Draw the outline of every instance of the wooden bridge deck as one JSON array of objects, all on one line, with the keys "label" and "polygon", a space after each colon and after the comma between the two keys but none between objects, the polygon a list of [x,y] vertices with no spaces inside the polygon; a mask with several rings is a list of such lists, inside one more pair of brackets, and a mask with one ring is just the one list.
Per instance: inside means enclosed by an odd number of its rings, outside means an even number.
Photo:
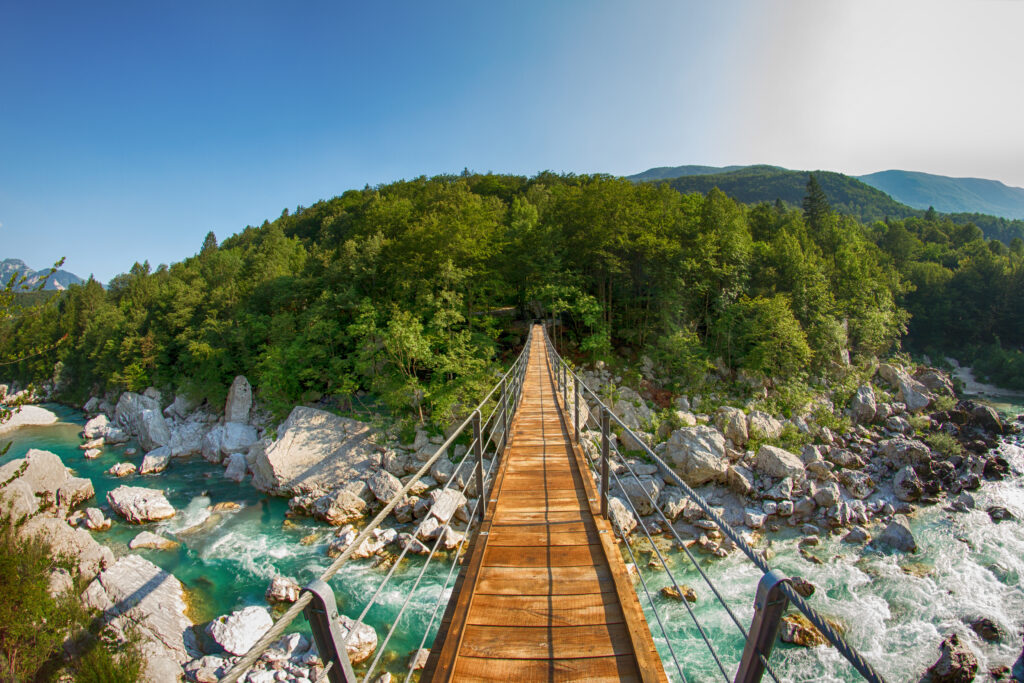
[{"label": "wooden bridge deck", "polygon": [[521,407],[511,425],[509,444],[499,465],[480,532],[470,546],[421,680],[586,681],[663,681],[667,680],[644,616],[609,523],[600,516],[599,495],[578,446],[574,446],[558,399],[541,330],[534,330]]}]

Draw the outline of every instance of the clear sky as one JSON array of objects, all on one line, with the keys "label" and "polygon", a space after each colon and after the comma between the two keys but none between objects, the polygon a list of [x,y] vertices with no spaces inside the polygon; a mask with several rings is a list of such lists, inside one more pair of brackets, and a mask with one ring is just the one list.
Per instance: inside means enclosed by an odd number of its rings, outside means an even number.
[{"label": "clear sky", "polygon": [[277,2],[219,0],[199,2],[29,2],[0,0],[0,257],[19,257],[39,269],[66,255],[65,269],[105,281],[140,260],[167,264],[197,252],[208,229],[220,237],[354,187],[469,168],[531,175],[541,170],[627,174],[662,165],[764,163],[858,174],[893,168],[996,179],[1024,187],[1024,2],[1017,0],[940,1],[790,0],[624,2],[613,0],[402,2]]}]

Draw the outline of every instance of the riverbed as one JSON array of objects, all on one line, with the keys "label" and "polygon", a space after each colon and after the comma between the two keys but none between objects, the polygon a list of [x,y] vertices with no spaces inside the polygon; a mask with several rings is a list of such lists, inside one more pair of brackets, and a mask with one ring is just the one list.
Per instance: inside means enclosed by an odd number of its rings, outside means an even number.
[{"label": "riverbed", "polygon": [[[948,513],[939,507],[923,508],[911,520],[920,551],[912,556],[866,552],[825,535],[813,553],[825,563],[813,565],[798,555],[796,537],[775,541],[773,566],[811,581],[818,588],[810,604],[845,627],[845,637],[890,681],[916,680],[939,655],[938,644],[949,632],[959,632],[978,656],[981,672],[1000,665],[1013,665],[1021,651],[1020,631],[1024,621],[1024,479],[1016,475],[1001,482],[986,482],[977,494],[978,508],[968,513]],[[190,616],[197,624],[248,605],[265,605],[263,593],[274,575],[292,576],[302,585],[315,578],[331,563],[324,550],[335,530],[308,518],[287,519],[287,500],[265,496],[248,484],[224,479],[223,468],[196,457],[174,459],[165,473],[117,478],[104,473],[119,461],[139,462],[142,455],[124,456],[124,446],[104,448],[99,458],[86,461],[80,448],[81,412],[48,404],[61,420],[53,426],[21,428],[7,435],[13,446],[0,463],[38,447],[56,453],[76,474],[93,480],[97,503],[114,522],[110,530],[95,535],[118,555],[129,552],[127,544],[144,527],[180,541],[177,550],[135,550],[180,579],[187,591]],[[640,553],[637,560],[658,611],[656,615],[639,582],[636,586],[670,678],[678,681],[673,652],[688,681],[723,680],[685,606],[660,596],[660,587],[670,584],[666,573],[646,567],[650,556]],[[738,629],[682,553],[672,553],[670,562],[677,579],[697,589],[695,612],[731,678],[744,644]],[[447,564],[431,565],[410,601],[386,659],[390,670],[400,670],[409,652],[417,648],[439,597],[448,572]],[[860,678],[832,647],[807,649],[779,643],[771,661],[780,681],[852,681]],[[698,558],[744,627],[749,625],[759,572],[738,552],[723,560]],[[122,484],[163,489],[179,514],[167,522],[129,526],[105,505],[106,492]],[[353,561],[332,581],[341,611],[356,617],[385,573],[366,561]],[[383,639],[423,564],[421,557],[405,561],[367,619]],[[1002,643],[984,643],[964,622],[982,616],[993,619],[1007,634]],[[1000,448],[1017,473],[1024,471],[1024,449],[1018,441],[1006,441]],[[1018,519],[994,524],[984,510],[988,504],[1006,506]],[[1022,410],[1018,396],[992,400],[1008,415]],[[236,502],[238,510],[210,513],[211,505]],[[667,643],[660,633],[659,617],[669,636]],[[306,629],[300,618],[295,630]]]}]

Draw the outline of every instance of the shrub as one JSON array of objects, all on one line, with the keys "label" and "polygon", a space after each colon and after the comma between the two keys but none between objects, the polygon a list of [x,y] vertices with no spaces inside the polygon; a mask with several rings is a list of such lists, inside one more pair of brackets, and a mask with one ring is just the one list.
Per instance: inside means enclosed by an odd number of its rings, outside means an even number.
[{"label": "shrub", "polygon": [[954,437],[943,432],[936,432],[925,437],[926,443],[934,450],[946,456],[961,455],[963,451],[961,446]]}]

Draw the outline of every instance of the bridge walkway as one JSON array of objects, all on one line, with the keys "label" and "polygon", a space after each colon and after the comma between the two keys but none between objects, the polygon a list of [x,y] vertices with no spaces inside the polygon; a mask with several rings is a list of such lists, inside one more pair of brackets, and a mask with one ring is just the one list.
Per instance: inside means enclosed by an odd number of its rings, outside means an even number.
[{"label": "bridge walkway", "polygon": [[521,405],[511,425],[509,443],[499,465],[479,533],[469,548],[421,680],[586,681],[667,681],[647,623],[609,522],[600,515],[599,493],[580,450],[573,444],[569,429],[571,421],[561,406],[542,331],[534,330]]}]

